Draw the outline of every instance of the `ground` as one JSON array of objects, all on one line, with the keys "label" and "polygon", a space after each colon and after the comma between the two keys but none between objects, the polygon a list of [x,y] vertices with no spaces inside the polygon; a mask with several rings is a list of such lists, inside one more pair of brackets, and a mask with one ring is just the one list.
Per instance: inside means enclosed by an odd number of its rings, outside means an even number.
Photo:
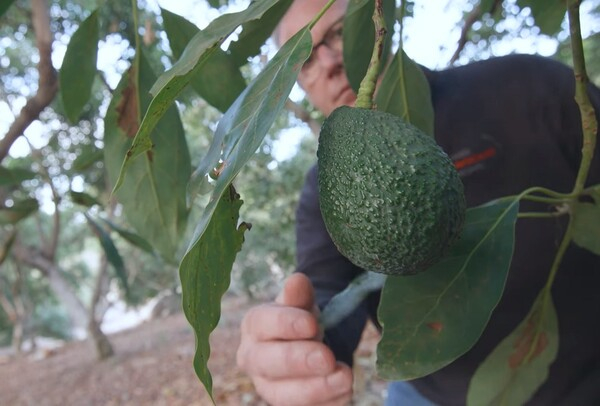
[{"label": "ground", "polygon": [[[147,321],[134,328],[108,336],[117,354],[113,358],[100,362],[96,360],[92,342],[73,342],[55,350],[19,357],[0,357],[0,405],[112,405],[211,405],[210,401],[192,368],[192,360],[194,353],[194,335],[182,313]],[[251,304],[244,299],[230,297],[224,300],[221,322],[211,337],[212,352],[209,367],[213,375],[214,395],[217,406],[265,405],[255,393],[251,381],[235,366],[235,354],[239,341],[239,324],[242,316]],[[377,340],[377,334],[373,327],[368,327],[358,350],[355,365],[355,406],[381,405],[385,384],[373,376],[374,357],[373,353]]]}]

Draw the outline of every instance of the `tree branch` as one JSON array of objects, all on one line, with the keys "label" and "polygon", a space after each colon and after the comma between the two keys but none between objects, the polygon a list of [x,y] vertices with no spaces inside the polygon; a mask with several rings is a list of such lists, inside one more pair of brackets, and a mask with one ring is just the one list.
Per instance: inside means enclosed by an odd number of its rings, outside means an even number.
[{"label": "tree branch", "polygon": [[56,71],[53,66],[51,58],[52,46],[52,34],[50,28],[50,19],[46,0],[32,0],[32,22],[36,38],[36,42],[39,52],[38,73],[39,71],[38,90],[36,95],[29,99],[3,138],[0,142],[0,163],[4,160],[13,144],[24,132],[31,123],[39,118],[40,113],[50,104],[55,97],[58,91],[58,83]]},{"label": "tree branch", "polygon": [[[463,27],[461,31],[461,35],[459,39],[457,48],[450,60],[449,65],[453,65],[458,59],[465,46],[468,41],[467,36],[472,27],[475,22],[479,20],[485,11],[482,11],[478,4],[467,16]],[[500,4],[501,4],[502,0],[494,0],[494,1],[489,11],[490,14],[494,14]]]},{"label": "tree branch", "polygon": [[310,128],[313,133],[318,136],[320,129],[320,124],[314,119],[310,115],[310,113],[301,106],[288,98],[285,103],[285,108],[289,111],[293,113],[295,117],[306,123]]}]

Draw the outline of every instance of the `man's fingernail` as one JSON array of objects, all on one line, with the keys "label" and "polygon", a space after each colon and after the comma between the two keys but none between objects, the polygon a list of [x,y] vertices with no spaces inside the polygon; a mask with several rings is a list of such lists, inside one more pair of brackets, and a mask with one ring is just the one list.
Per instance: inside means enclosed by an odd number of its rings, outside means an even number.
[{"label": "man's fingernail", "polygon": [[334,389],[343,390],[347,389],[348,383],[348,381],[346,375],[343,370],[338,370],[338,371],[328,377],[327,380],[328,385]]}]

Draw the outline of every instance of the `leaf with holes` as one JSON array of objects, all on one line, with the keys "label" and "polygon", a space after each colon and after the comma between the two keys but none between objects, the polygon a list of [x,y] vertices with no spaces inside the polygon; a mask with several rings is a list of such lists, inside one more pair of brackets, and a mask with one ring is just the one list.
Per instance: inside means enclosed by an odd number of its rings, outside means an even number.
[{"label": "leaf with holes", "polygon": [[256,152],[270,127],[282,110],[303,63],[308,57],[312,48],[312,41],[309,29],[304,28],[286,42],[258,76],[254,79],[223,116],[219,122],[210,148],[193,174],[188,187],[188,202],[192,201],[194,197],[205,185],[208,173],[220,165],[219,172],[211,200],[203,215],[209,217],[216,202],[241,169]]},{"label": "leaf with holes", "polygon": [[241,248],[244,238],[244,233],[248,226],[243,223],[238,227],[239,210],[242,204],[233,186],[229,185],[227,192],[222,195],[209,222],[206,226],[202,235],[188,250],[183,258],[179,268],[182,290],[183,310],[196,335],[196,351],[193,362],[195,371],[212,399],[212,377],[208,367],[210,352],[209,336],[216,327],[220,318],[220,307],[221,299],[230,284],[230,272],[237,253]]}]

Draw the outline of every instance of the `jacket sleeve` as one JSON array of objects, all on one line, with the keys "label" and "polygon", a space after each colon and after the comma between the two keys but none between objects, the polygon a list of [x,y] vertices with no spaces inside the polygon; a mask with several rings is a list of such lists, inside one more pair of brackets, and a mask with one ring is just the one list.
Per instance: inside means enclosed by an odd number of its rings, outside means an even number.
[{"label": "jacket sleeve", "polygon": [[[315,165],[307,174],[304,187],[301,194],[296,219],[297,271],[307,275],[315,288],[316,299],[318,306],[322,309],[336,293],[341,291],[358,275],[363,271],[340,254],[327,233],[319,207],[317,181],[317,169]],[[374,317],[379,294],[369,296],[350,316],[335,327],[325,331],[324,341],[332,349],[337,359],[352,366],[353,353],[357,346],[368,316]]]}]

